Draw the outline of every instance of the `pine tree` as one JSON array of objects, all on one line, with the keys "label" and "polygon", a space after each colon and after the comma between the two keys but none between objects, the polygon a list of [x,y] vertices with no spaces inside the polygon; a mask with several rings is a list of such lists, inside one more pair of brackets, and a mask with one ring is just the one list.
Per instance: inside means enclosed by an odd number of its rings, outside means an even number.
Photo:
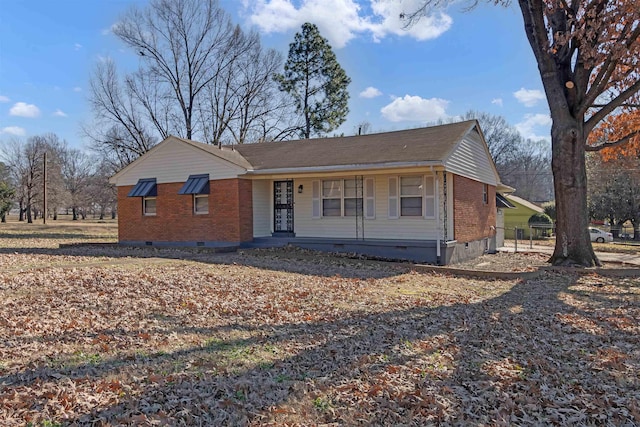
[{"label": "pine tree", "polygon": [[349,95],[347,88],[351,80],[338,62],[327,40],[321,36],[315,24],[305,23],[302,27],[302,31],[295,35],[294,42],[290,44],[288,58],[284,68],[284,74],[276,74],[274,79],[278,82],[281,91],[289,93],[294,99],[297,112],[303,116],[304,124],[301,133],[304,138],[308,139],[312,133],[317,134],[330,132],[338,127],[344,122],[349,111],[348,106]]}]

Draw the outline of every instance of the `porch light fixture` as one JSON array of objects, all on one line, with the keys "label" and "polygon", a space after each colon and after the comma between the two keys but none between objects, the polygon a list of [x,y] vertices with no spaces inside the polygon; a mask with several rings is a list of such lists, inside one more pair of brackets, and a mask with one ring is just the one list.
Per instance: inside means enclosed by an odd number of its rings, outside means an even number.
[{"label": "porch light fixture", "polygon": [[303,186],[302,184],[298,186],[298,193],[301,194],[303,193]]}]

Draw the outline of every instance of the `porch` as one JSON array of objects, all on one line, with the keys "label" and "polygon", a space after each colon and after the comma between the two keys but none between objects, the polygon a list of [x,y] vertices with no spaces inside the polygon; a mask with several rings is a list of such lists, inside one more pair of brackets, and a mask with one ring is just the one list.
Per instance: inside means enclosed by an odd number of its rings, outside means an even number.
[{"label": "porch", "polygon": [[290,245],[302,248],[330,252],[353,253],[392,260],[398,260],[441,265],[445,265],[456,261],[455,253],[457,245],[457,241],[440,242],[440,253],[438,257],[437,240],[406,240],[372,239],[324,238],[277,236],[279,237],[264,237],[254,238],[253,242],[241,243],[240,248],[262,248],[281,247]]}]

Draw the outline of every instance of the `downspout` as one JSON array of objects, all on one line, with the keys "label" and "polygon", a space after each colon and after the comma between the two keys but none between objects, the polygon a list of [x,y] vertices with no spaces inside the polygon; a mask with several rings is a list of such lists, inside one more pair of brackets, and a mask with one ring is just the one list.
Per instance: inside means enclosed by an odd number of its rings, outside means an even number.
[{"label": "downspout", "polygon": [[436,207],[435,211],[437,231],[436,248],[436,261],[437,265],[441,265],[441,260],[440,229],[439,222],[440,218],[439,211],[439,186],[438,175],[437,171],[434,172],[435,178],[435,207]]},{"label": "downspout", "polygon": [[443,171],[443,183],[444,215],[444,237],[445,243],[448,239],[448,232],[447,225],[448,221],[447,204],[447,182],[446,171]]}]

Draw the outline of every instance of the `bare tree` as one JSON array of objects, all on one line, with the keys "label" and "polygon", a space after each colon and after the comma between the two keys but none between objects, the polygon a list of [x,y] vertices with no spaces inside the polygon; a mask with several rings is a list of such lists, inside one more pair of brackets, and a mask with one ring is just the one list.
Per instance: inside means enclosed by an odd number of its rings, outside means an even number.
[{"label": "bare tree", "polygon": [[189,139],[196,133],[194,116],[199,96],[216,75],[210,71],[222,59],[227,58],[226,51],[229,47],[229,37],[235,37],[230,18],[215,0],[152,0],[147,8],[143,10],[132,8],[113,29],[114,34],[128,46],[140,55],[149,79],[155,82],[162,97],[171,97],[172,105],[178,109],[176,116],[180,116],[180,125],[165,130],[171,133],[184,136]]},{"label": "bare tree", "polygon": [[[252,49],[240,58],[238,66],[238,72],[235,74],[238,100],[238,106],[233,125],[230,129],[236,143],[240,143],[263,140],[270,137],[261,133],[261,123],[270,121],[273,126],[279,119],[279,112],[287,110],[288,105],[293,106],[292,102],[281,93],[272,77],[282,66],[283,60],[281,54],[272,49],[264,50],[259,43],[255,43]],[[293,128],[295,124],[287,121],[285,127]],[[252,37],[258,40],[258,35],[254,33]],[[276,138],[273,133],[270,138]],[[289,117],[294,118],[293,113]]]},{"label": "bare tree", "polygon": [[536,202],[543,202],[553,200],[553,178],[551,170],[551,153],[547,142],[543,140],[538,141],[526,140],[522,138],[521,142],[516,149],[507,156],[502,158],[502,161],[497,166],[502,182],[517,189],[514,194],[525,199]]},{"label": "bare tree", "polygon": [[[144,113],[144,109],[137,100],[143,95],[137,92],[133,79],[124,86],[119,80],[115,65],[110,59],[97,64],[90,80],[90,86],[91,94],[89,99],[95,119],[94,123],[84,127],[84,134],[92,140],[94,150],[101,152],[110,152],[123,167],[150,149],[157,143],[158,139],[153,137],[148,127],[148,121]],[[155,129],[163,138],[169,135],[162,132],[162,126],[156,124]]]},{"label": "bare tree", "polygon": [[[557,218],[557,236],[555,249],[550,261],[556,265],[576,265],[591,266],[600,264],[593,251],[588,231],[587,186],[585,156],[586,150],[597,150],[626,143],[640,133],[640,128],[632,127],[615,139],[595,146],[588,145],[589,134],[607,121],[608,117],[621,111],[630,111],[640,105],[640,73],[637,68],[640,55],[640,8],[637,1],[576,0],[569,2],[562,0],[518,0],[524,23],[524,29],[537,63],[551,113],[552,167],[554,178]],[[438,0],[424,0],[419,8],[405,16],[409,23],[415,22],[436,4],[443,4]],[[497,4],[511,4],[510,0],[490,1]]]},{"label": "bare tree", "polygon": [[470,110],[464,114],[463,119],[466,120],[477,119],[480,124],[482,130],[489,149],[495,163],[499,165],[512,161],[524,143],[524,139],[518,130],[507,122],[503,116],[477,111]]},{"label": "bare tree", "polygon": [[91,78],[91,104],[96,121],[85,127],[85,133],[93,140],[92,149],[112,164],[124,166],[143,154],[170,134],[214,144],[251,142],[286,138],[291,127],[289,102],[280,94],[272,77],[282,65],[282,56],[272,49],[263,49],[257,32],[246,33],[238,26],[234,26],[229,15],[213,0],[153,0],[144,8],[131,8],[114,27],[114,34],[139,57],[139,69],[135,72],[118,77],[115,64],[110,60],[98,63]]},{"label": "bare tree", "polygon": [[368,121],[361,121],[355,128],[355,135],[365,135],[371,132],[372,124]]},{"label": "bare tree", "polygon": [[42,200],[44,161],[44,152],[53,153],[47,163],[47,170],[52,172],[49,177],[52,189],[58,185],[56,169],[58,165],[55,159],[55,154],[62,144],[56,134],[46,134],[42,136],[31,137],[24,143],[16,138],[3,148],[2,156],[11,173],[17,188],[17,196],[20,212],[20,221],[26,216],[27,223],[33,223],[34,213],[38,211],[42,212]]},{"label": "bare tree", "polygon": [[89,157],[86,153],[77,149],[71,148],[65,150],[62,156],[62,166],[61,170],[65,188],[69,195],[69,206],[72,211],[72,220],[78,220],[79,209],[87,204],[90,198],[88,193],[88,189],[93,173],[94,160]]},{"label": "bare tree", "polygon": [[105,218],[107,212],[111,212],[112,219],[115,217],[117,202],[117,188],[113,185],[109,183],[109,177],[113,175],[116,171],[110,162],[105,159],[92,159],[96,164],[95,170],[88,180],[87,194],[93,208],[97,209],[99,216],[101,220]]}]

